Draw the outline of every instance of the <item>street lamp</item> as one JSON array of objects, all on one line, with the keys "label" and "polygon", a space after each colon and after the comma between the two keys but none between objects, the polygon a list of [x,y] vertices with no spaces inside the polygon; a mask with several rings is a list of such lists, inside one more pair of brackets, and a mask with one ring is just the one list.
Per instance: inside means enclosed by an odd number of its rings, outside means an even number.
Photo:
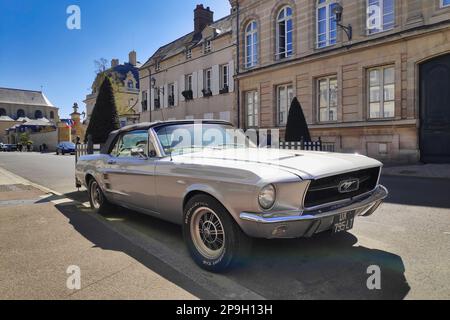
[{"label": "street lamp", "polygon": [[348,41],[351,41],[352,39],[353,30],[351,25],[345,26],[341,24],[343,12],[343,8],[341,4],[337,3],[334,8],[333,11],[335,16],[335,20],[338,26],[342,28],[346,34],[348,38]]}]

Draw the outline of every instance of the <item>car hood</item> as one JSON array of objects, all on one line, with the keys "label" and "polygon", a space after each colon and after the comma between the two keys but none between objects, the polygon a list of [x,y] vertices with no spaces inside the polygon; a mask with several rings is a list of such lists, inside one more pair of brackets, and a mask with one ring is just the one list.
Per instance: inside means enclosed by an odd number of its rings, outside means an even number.
[{"label": "car hood", "polygon": [[175,161],[181,161],[185,163],[196,163],[226,166],[233,168],[240,168],[244,163],[248,168],[248,164],[265,165],[278,168],[295,174],[303,179],[316,179],[333,175],[370,168],[383,166],[379,161],[357,154],[345,154],[333,153],[271,149],[232,149],[216,150],[211,149],[190,154],[180,155],[174,158]]}]

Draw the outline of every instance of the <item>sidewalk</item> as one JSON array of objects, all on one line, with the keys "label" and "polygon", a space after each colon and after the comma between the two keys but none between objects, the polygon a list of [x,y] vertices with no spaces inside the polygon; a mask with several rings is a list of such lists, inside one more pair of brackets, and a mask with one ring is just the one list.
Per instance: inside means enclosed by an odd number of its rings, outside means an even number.
[{"label": "sidewalk", "polygon": [[[100,223],[90,215],[90,210],[63,197],[39,189],[31,183],[0,168],[0,299],[182,299],[196,299],[196,297],[175,283],[184,283],[168,272],[161,276],[162,263],[151,257],[143,257],[146,254],[133,244]],[[81,271],[81,290],[71,290],[67,288],[67,280],[70,275],[66,273],[69,266],[78,266]]]},{"label": "sidewalk", "polygon": [[397,176],[410,177],[429,178],[450,179],[450,164],[421,164],[417,165],[409,165],[403,166],[383,167],[383,176]]}]

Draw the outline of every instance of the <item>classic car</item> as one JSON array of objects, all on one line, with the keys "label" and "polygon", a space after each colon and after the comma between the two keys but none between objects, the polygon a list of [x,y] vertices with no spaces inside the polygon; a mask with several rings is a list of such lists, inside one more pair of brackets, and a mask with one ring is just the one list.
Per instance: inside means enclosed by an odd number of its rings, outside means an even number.
[{"label": "classic car", "polygon": [[252,238],[291,238],[310,237],[322,232],[340,233],[352,229],[355,217],[372,215],[388,194],[387,189],[379,184],[382,163],[361,155],[298,151],[256,147],[242,131],[235,130],[231,124],[221,121],[201,121],[187,120],[139,124],[126,127],[111,133],[100,154],[81,156],[76,166],[76,180],[79,187],[83,185],[87,188],[91,205],[95,212],[106,212],[112,205],[121,206],[171,222],[182,225],[184,239],[195,262],[204,269],[215,272],[223,271],[240,260],[248,252]]}]

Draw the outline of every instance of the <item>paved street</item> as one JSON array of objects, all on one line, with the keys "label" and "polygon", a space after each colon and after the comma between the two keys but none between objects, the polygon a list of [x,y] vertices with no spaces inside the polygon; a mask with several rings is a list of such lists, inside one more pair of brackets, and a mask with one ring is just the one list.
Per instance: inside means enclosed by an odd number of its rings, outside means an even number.
[{"label": "paved street", "polygon": [[[46,275],[40,268],[51,268],[52,263],[86,264],[88,260],[97,260],[98,266],[89,267],[85,275],[89,281],[97,278],[101,268],[118,270],[131,264],[130,278],[122,277],[120,284],[110,285],[110,292],[102,286],[102,291],[80,290],[80,297],[118,298],[134,297],[155,298],[158,287],[145,287],[134,281],[140,276],[170,288],[178,297],[217,298],[283,299],[435,299],[450,298],[450,196],[450,180],[406,177],[383,177],[383,182],[390,190],[391,196],[373,217],[357,219],[355,227],[350,233],[334,236],[326,234],[310,239],[273,241],[255,240],[251,254],[241,267],[223,275],[209,274],[196,267],[189,257],[182,241],[181,231],[179,227],[123,209],[118,209],[104,216],[96,216],[81,205],[55,205],[53,214],[51,204],[33,204],[26,213],[19,207],[0,207],[0,240],[2,251],[1,263],[3,288],[8,287],[8,296],[17,297],[24,292],[25,282],[15,281],[11,273],[4,274],[3,267],[11,271],[15,265],[19,273],[32,273],[37,268]],[[83,202],[87,199],[84,193],[76,193],[73,184],[74,157],[58,157],[54,155],[0,153],[0,166],[29,180]],[[378,264],[382,273],[382,290],[367,290],[367,267]],[[42,288],[52,288],[52,280],[37,273],[33,278]],[[45,247],[31,244],[23,234],[26,229],[41,242],[49,241]],[[80,244],[76,249],[63,251],[65,235]],[[31,264],[22,254],[31,252],[37,264]],[[129,295],[118,294],[122,285],[129,290]],[[41,294],[52,298],[50,290],[42,290]],[[26,248],[17,247],[17,238]],[[29,216],[29,220],[19,220],[19,216]],[[36,224],[43,219],[49,224]],[[54,255],[64,255],[60,261]],[[90,243],[97,249],[90,251]],[[128,274],[126,269],[121,271],[122,275]],[[144,288],[150,291],[146,296]],[[133,285],[137,289],[133,295]]]}]

